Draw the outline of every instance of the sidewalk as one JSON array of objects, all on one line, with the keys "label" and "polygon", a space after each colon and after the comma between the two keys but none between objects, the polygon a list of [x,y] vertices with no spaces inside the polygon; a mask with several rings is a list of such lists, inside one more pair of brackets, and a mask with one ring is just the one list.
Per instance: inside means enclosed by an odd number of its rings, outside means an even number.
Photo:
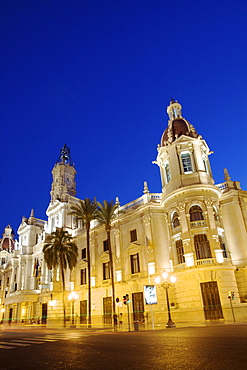
[{"label": "sidewalk", "polygon": [[[69,324],[66,325],[66,327],[60,326],[47,326],[40,324],[16,324],[12,323],[11,325],[7,324],[0,324],[0,332],[3,331],[29,330],[38,331],[49,331],[57,330],[61,331],[63,330],[68,331],[72,330],[88,332],[89,331],[96,332],[94,331],[107,332],[114,332],[114,327],[112,326],[103,327],[97,326],[87,327],[78,325],[73,327]],[[188,327],[203,327],[212,326],[235,325],[247,325],[247,321],[243,322],[214,322],[208,323],[204,322],[200,323],[192,322],[180,322],[176,323],[176,327],[172,328],[172,329],[176,329]],[[137,331],[136,329],[135,331],[134,324],[130,324],[130,331],[127,325],[120,329],[118,327],[116,332],[121,333],[125,332],[144,331],[162,330],[167,329],[165,323],[158,325],[154,325],[154,327],[150,324],[140,324]],[[172,330],[170,328],[167,330]]]}]

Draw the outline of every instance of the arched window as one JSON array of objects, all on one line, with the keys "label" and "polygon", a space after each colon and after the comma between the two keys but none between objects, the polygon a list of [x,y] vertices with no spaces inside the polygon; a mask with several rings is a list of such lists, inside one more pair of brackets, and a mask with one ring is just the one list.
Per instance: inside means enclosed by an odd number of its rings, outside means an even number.
[{"label": "arched window", "polygon": [[201,207],[197,205],[195,205],[191,207],[189,212],[190,216],[190,222],[202,220],[204,220],[204,217]]},{"label": "arched window", "polygon": [[177,212],[174,212],[172,218],[172,227],[173,229],[179,226],[180,224],[179,217]]},{"label": "arched window", "polygon": [[199,234],[194,236],[194,243],[195,247],[196,255],[197,260],[202,259],[212,258],[211,252],[210,245],[206,234]]}]

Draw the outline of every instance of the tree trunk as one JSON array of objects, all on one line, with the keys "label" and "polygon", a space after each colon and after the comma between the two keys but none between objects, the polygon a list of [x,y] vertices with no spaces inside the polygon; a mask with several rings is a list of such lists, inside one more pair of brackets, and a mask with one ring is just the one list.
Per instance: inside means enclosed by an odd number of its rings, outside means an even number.
[{"label": "tree trunk", "polygon": [[87,243],[87,250],[88,274],[88,327],[91,327],[91,271],[90,252],[90,223],[89,221],[86,225]]},{"label": "tree trunk", "polygon": [[112,291],[112,308],[113,314],[114,316],[116,312],[115,305],[115,293],[114,276],[113,260],[112,253],[111,243],[110,234],[110,229],[107,229],[107,236],[109,252],[110,264],[111,279]]},{"label": "tree trunk", "polygon": [[63,294],[63,305],[64,321],[64,327],[66,327],[66,315],[65,300],[64,296],[65,290],[65,284],[64,269],[62,264],[60,265],[62,278]]}]

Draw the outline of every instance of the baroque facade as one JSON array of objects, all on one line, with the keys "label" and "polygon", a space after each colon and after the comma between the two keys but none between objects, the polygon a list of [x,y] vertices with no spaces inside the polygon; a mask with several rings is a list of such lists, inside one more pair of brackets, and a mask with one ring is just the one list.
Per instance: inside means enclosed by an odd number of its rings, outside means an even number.
[{"label": "baroque facade", "polygon": [[[115,292],[117,299],[117,313],[120,321],[127,325],[129,312],[130,322],[138,321],[147,327],[164,326],[167,320],[167,310],[169,302],[173,321],[177,323],[196,323],[242,321],[247,321],[247,192],[241,189],[239,182],[232,180],[225,168],[225,182],[215,185],[212,175],[209,157],[211,153],[206,142],[190,123],[183,117],[181,105],[172,100],[167,109],[169,118],[167,127],[162,135],[155,164],[159,167],[162,186],[162,193],[150,193],[146,181],[141,197],[119,208],[121,211],[112,224],[111,238],[114,264]],[[87,321],[88,304],[87,299],[87,265],[85,229],[73,216],[69,215],[70,207],[79,201],[76,197],[75,168],[71,158],[69,148],[65,145],[61,150],[60,156],[52,171],[53,178],[50,203],[47,210],[47,221],[36,219],[33,209],[29,218],[23,218],[18,230],[19,239],[15,241],[11,227],[7,225],[0,243],[0,286],[1,322],[29,323],[34,321],[48,325],[60,325],[63,320],[61,279],[59,270],[49,271],[45,263],[42,251],[46,236],[59,227],[65,227],[73,237],[78,247],[79,256],[76,268],[72,272],[66,271],[66,310],[68,323],[71,318],[71,302],[67,299],[71,290],[77,292],[79,298],[74,302],[76,325],[85,325]],[[92,303],[92,324],[97,326],[112,324],[112,296],[107,239],[104,226],[92,221],[90,235]],[[154,279],[165,271],[176,276],[176,283],[165,287],[156,283]],[[147,304],[143,287],[156,287],[156,292],[153,296],[153,304]],[[129,295],[129,303],[123,305],[123,297]],[[234,299],[228,299],[228,291],[234,292]],[[166,295],[169,289],[169,301]]]}]

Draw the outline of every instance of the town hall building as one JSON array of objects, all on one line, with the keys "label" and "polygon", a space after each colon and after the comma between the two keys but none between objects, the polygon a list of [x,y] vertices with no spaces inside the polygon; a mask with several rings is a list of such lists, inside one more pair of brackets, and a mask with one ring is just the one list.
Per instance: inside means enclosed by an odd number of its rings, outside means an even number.
[{"label": "town hall building", "polygon": [[[198,324],[216,322],[247,321],[247,191],[242,190],[239,181],[232,181],[228,171],[224,169],[225,179],[221,184],[215,184],[210,165],[210,150],[205,140],[199,133],[201,127],[194,127],[182,114],[182,106],[173,99],[167,109],[168,124],[161,136],[157,157],[154,162],[159,168],[161,180],[160,193],[151,193],[145,181],[142,196],[121,207],[117,198],[118,212],[112,224],[111,234],[117,315],[124,328],[137,322],[147,328],[166,327],[168,314],[177,326],[188,323]],[[49,270],[44,260],[43,249],[47,236],[57,228],[64,227],[72,236],[78,247],[78,262],[72,272],[66,270],[65,293],[67,323],[71,323],[72,305],[68,297],[71,291],[76,292],[78,297],[73,303],[76,325],[86,325],[88,318],[88,294],[86,240],[86,230],[70,213],[71,207],[79,202],[76,196],[75,167],[70,155],[70,149],[65,145],[61,150],[59,158],[52,171],[53,178],[46,220],[37,219],[33,209],[28,219],[23,217],[15,239],[11,225],[6,226],[0,245],[0,321],[5,324],[29,324],[34,322],[49,326],[63,324],[62,284],[60,270]],[[91,222],[90,236],[92,307],[92,326],[106,326],[112,324],[112,292],[106,229],[95,220]]]}]

